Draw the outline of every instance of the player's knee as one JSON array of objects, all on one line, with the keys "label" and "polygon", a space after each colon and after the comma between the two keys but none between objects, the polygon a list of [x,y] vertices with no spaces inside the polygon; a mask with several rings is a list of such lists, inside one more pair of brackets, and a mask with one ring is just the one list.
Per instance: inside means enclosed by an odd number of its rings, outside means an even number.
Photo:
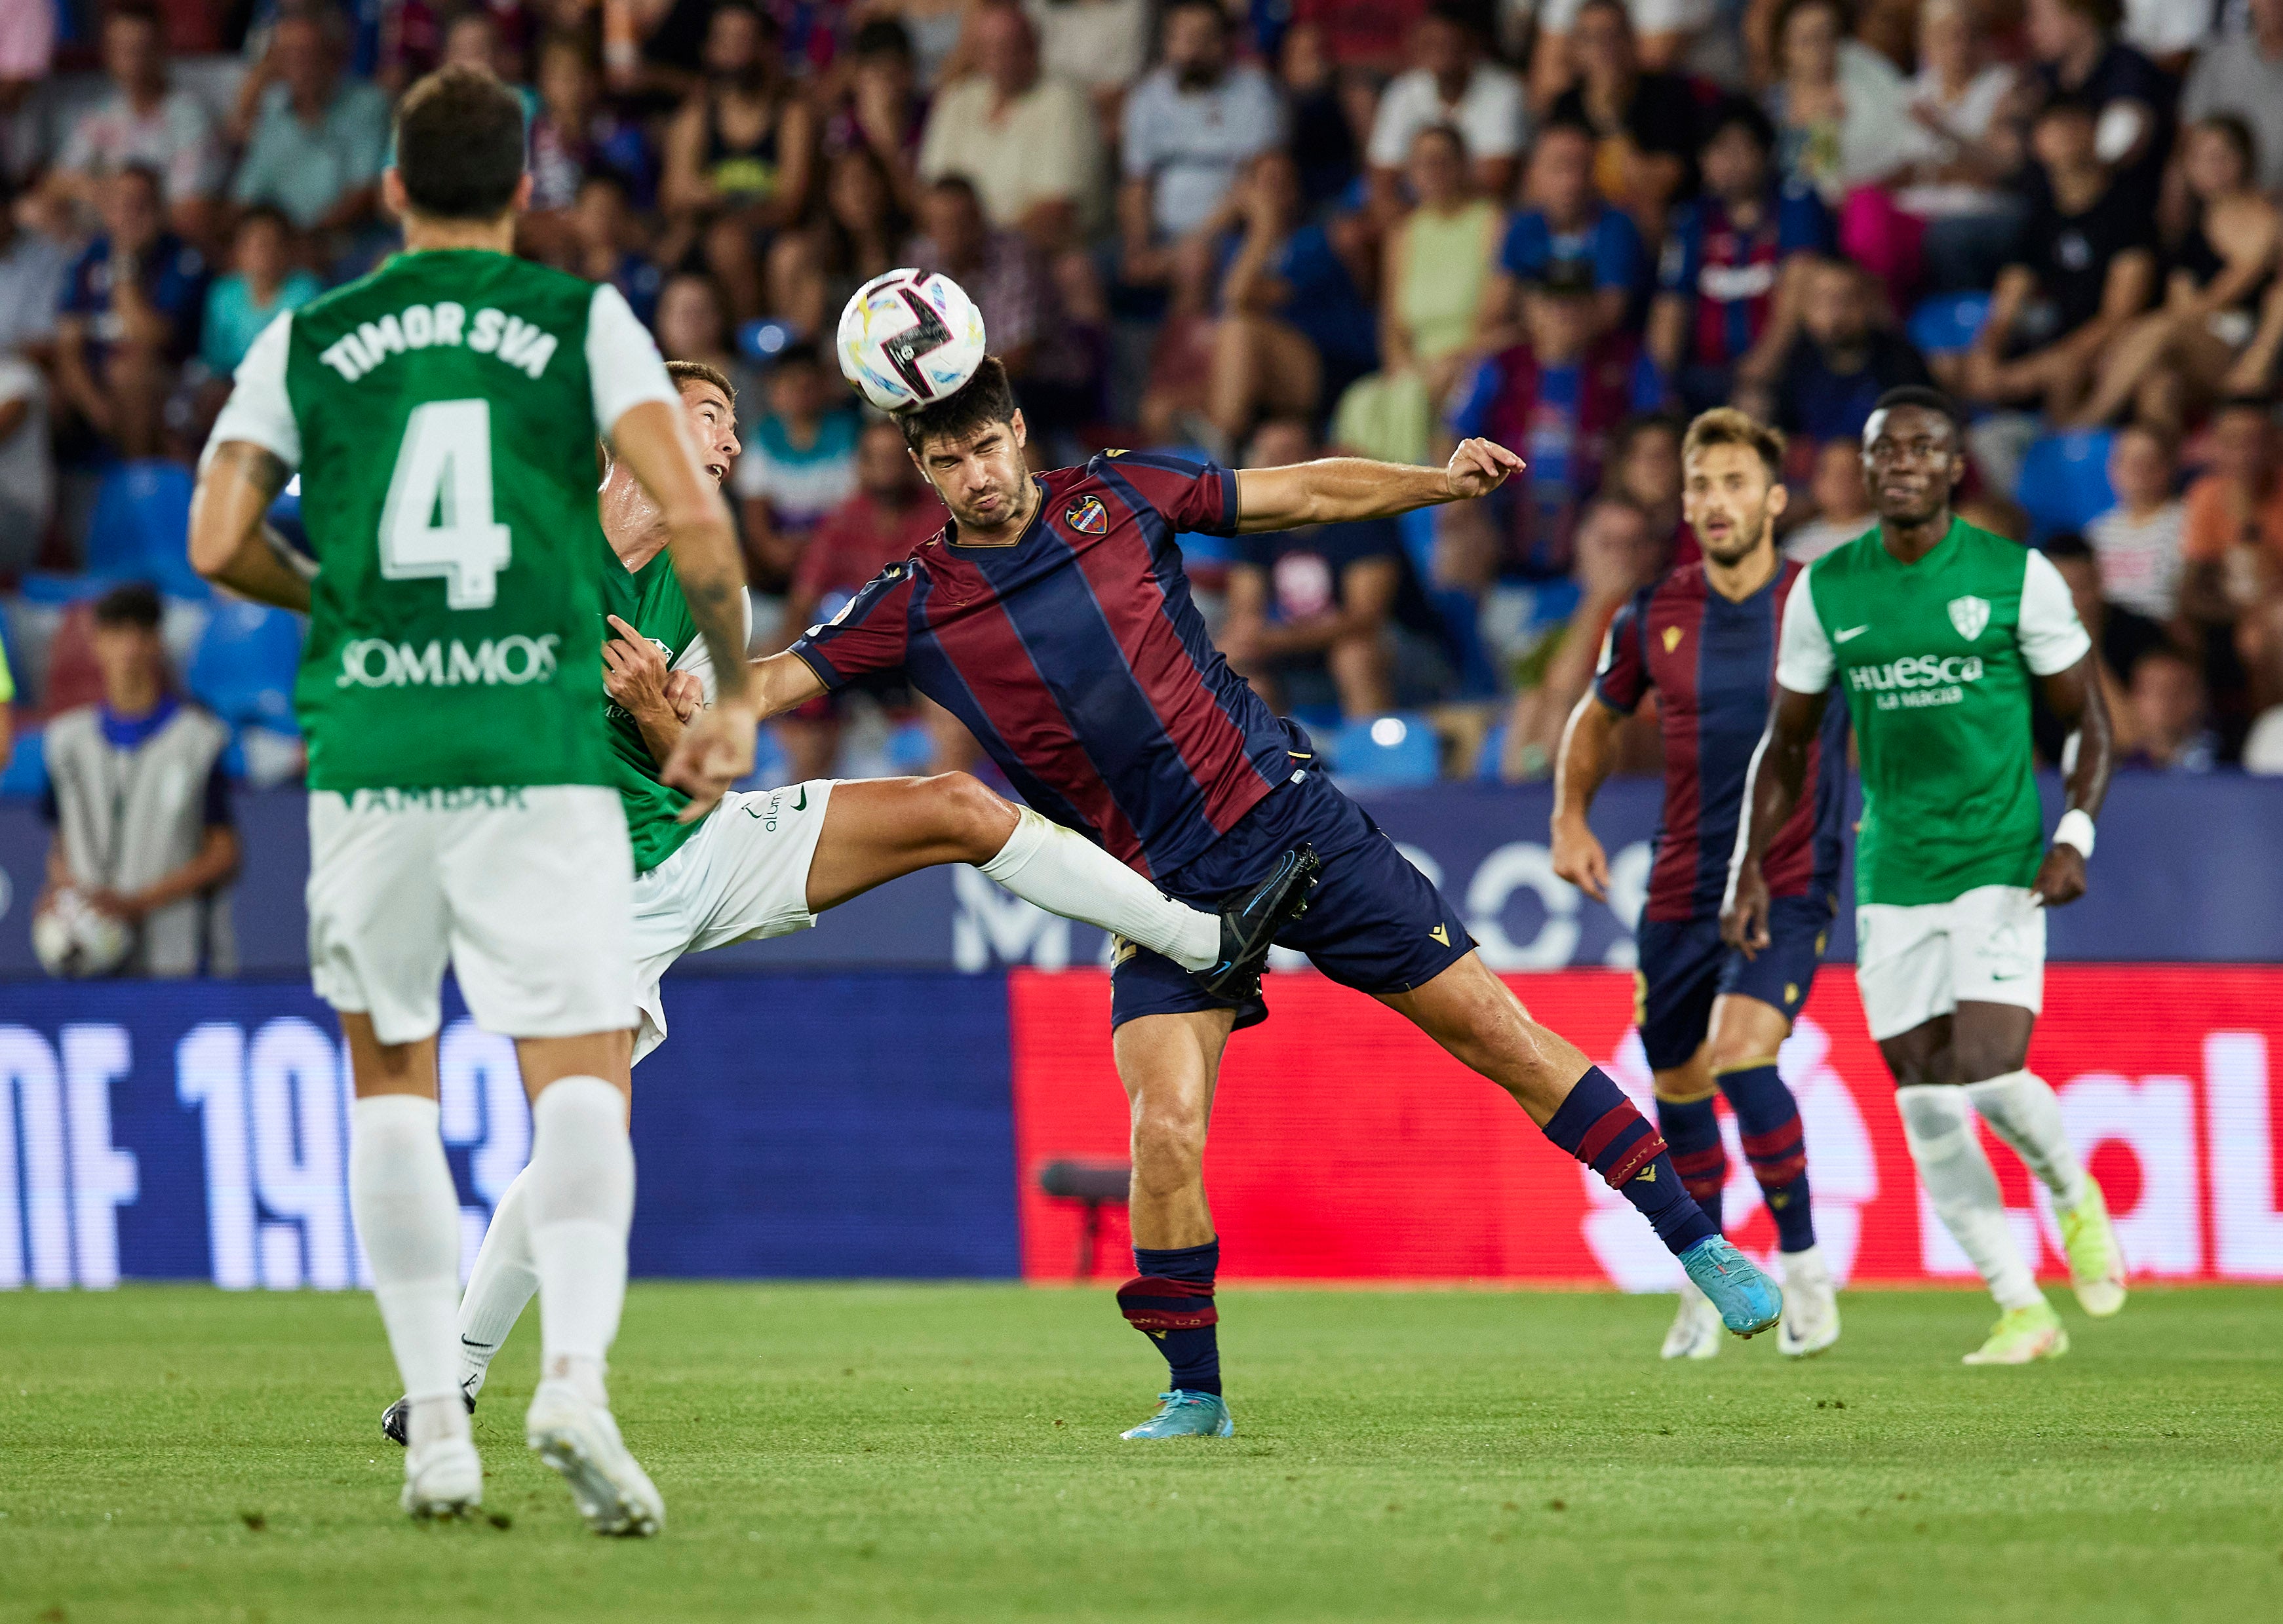
[{"label": "player's knee", "polygon": [[1202,1114],[1172,1107],[1142,1109],[1135,1114],[1132,1129],[1132,1152],[1134,1182],[1144,1190],[1153,1191],[1177,1188],[1193,1182],[1201,1168],[1208,1126]]},{"label": "player's knee", "polygon": [[1003,848],[1019,817],[1015,808],[970,773],[955,771],[936,776],[927,781],[940,810],[946,838],[959,848],[962,859],[978,865],[987,861]]}]

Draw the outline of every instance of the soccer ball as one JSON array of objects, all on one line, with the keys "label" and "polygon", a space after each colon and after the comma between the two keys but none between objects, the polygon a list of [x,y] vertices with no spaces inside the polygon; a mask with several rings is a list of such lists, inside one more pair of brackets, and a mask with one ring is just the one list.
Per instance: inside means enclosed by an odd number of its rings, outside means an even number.
[{"label": "soccer ball", "polygon": [[946,276],[901,268],[876,277],[854,292],[844,308],[838,329],[838,352],[842,374],[877,408],[892,414],[917,410],[954,392],[970,379],[985,357],[986,342],[983,315],[965,291]]},{"label": "soccer ball", "polygon": [[52,976],[75,978],[105,975],[117,968],[129,952],[133,938],[128,926],[115,916],[94,906],[78,889],[67,886],[56,893],[48,907],[36,913],[32,924],[34,952],[45,970]]}]

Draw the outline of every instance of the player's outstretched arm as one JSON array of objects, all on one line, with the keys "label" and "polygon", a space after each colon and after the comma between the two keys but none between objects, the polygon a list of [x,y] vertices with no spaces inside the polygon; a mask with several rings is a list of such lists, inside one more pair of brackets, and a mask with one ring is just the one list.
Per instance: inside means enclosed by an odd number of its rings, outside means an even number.
[{"label": "player's outstretched arm", "polygon": [[201,577],[255,601],[301,612],[310,610],[310,583],[282,558],[268,539],[266,513],[290,477],[285,462],[274,453],[251,442],[232,439],[214,447],[202,462],[191,507],[188,556]]},{"label": "player's outstretched arm", "polygon": [[1554,872],[1597,902],[1607,902],[1609,870],[1604,848],[1591,829],[1586,817],[1598,790],[1611,771],[1615,761],[1615,735],[1623,718],[1591,691],[1581,696],[1565,725],[1554,770],[1554,802],[1551,820],[1552,859]]},{"label": "player's outstretched arm", "polygon": [[1390,517],[1421,508],[1486,495],[1525,466],[1519,455],[1492,441],[1477,438],[1461,441],[1443,470],[1341,456],[1274,468],[1238,470],[1239,532],[1251,532]]},{"label": "player's outstretched arm", "polygon": [[1808,758],[1816,741],[1828,696],[1827,690],[1804,694],[1779,685],[1766,728],[1748,772],[1735,855],[1732,861],[1721,918],[1722,937],[1750,956],[1769,944],[1769,899],[1762,870],[1762,861],[1775,834],[1786,825],[1804,792]]},{"label": "player's outstretched arm", "polygon": [[751,669],[757,714],[764,719],[789,711],[827,692],[826,685],[812,666],[788,649],[752,663]]},{"label": "player's outstretched arm", "polygon": [[2097,654],[2088,653],[2069,667],[2040,679],[2044,696],[2052,711],[2075,735],[2076,755],[2066,784],[2064,813],[2032,886],[2045,906],[2061,906],[2082,897],[2087,888],[2086,861],[2092,844],[2092,822],[2103,804],[2114,767],[2113,732],[2096,666]]}]

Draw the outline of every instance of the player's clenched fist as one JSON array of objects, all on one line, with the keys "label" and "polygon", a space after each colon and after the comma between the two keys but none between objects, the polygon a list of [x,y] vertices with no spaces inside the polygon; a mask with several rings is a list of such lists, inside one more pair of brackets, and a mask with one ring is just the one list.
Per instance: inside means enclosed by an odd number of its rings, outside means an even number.
[{"label": "player's clenched fist", "polygon": [[1770,897],[1759,863],[1748,859],[1739,865],[1732,878],[1720,919],[1722,939],[1750,958],[1771,944],[1769,923]]},{"label": "player's clenched fist", "polygon": [[752,772],[759,716],[749,701],[729,701],[698,711],[683,732],[673,755],[661,772],[661,781],[691,796],[691,804],[682,811],[679,821],[688,823],[704,816],[732,785]]},{"label": "player's clenched fist", "polygon": [[615,703],[636,718],[667,711],[666,687],[669,672],[665,655],[657,644],[615,614],[607,617],[617,635],[603,643],[605,694]]},{"label": "player's clenched fist", "polygon": [[1446,478],[1453,497],[1463,499],[1481,497],[1500,487],[1508,477],[1524,469],[1523,460],[1516,453],[1489,439],[1473,438],[1462,441],[1454,450],[1446,469]]}]

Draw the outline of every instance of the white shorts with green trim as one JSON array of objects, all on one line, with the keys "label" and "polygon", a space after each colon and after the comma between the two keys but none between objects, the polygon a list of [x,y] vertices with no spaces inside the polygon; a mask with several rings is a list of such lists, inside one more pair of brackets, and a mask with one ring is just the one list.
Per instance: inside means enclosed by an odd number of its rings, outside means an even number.
[{"label": "white shorts with green trim", "polygon": [[1867,904],[1857,907],[1857,979],[1871,1036],[1882,1041],[1952,1011],[1960,1001],[2006,1004],[2040,1011],[2046,944],[2045,915],[2033,890],[1992,884],[1970,890],[1948,903],[1913,905]]},{"label": "white shorts with green trim", "polygon": [[623,811],[616,791],[601,786],[554,786],[311,793],[308,804],[312,866],[307,889],[311,975],[316,992],[339,1011],[369,1014],[378,1040],[393,1045],[434,1036],[440,1023],[440,983],[448,962],[474,1021],[486,1030],[515,1037],[568,1037],[627,1029],[635,984],[626,928],[634,866]]},{"label": "white shorts with green trim", "polygon": [[664,1041],[667,1031],[659,983],[664,972],[682,955],[740,942],[788,935],[815,924],[806,904],[807,879],[835,781],[822,780],[760,792],[730,792],[686,842],[656,869],[635,880],[632,937],[638,1014],[634,1057],[638,1062]]}]

